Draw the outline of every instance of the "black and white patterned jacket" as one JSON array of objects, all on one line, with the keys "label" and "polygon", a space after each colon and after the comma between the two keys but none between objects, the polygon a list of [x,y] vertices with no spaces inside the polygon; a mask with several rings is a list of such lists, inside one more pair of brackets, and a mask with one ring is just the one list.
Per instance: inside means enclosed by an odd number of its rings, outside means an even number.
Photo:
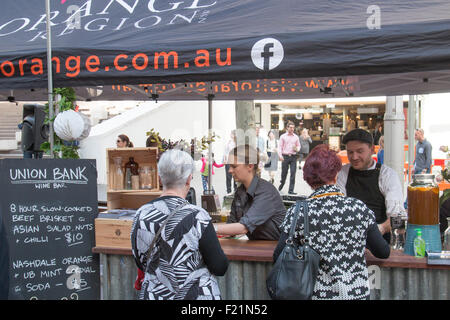
[{"label": "black and white patterned jacket", "polygon": [[[309,205],[310,241],[311,247],[321,255],[318,278],[314,290],[313,299],[367,299],[370,294],[367,265],[365,259],[365,249],[368,230],[376,225],[374,213],[361,201],[354,198],[337,195],[319,196],[328,193],[340,193],[340,189],[333,185],[325,185],[315,190],[307,200]],[[303,210],[301,206],[295,234],[295,240],[299,241],[303,238],[304,226]],[[285,219],[280,228],[284,233],[288,234],[292,221],[295,205],[288,210]],[[318,195],[318,198],[311,198]]]}]

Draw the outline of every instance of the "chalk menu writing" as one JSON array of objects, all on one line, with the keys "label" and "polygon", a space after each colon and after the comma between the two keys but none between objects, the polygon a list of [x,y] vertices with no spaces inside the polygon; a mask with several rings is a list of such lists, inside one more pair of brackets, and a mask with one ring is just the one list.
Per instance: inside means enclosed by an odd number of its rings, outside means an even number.
[{"label": "chalk menu writing", "polygon": [[6,159],[0,161],[1,212],[7,233],[10,257],[9,262],[10,278],[9,299],[65,299],[70,300],[99,299],[100,289],[99,257],[91,252],[95,244],[94,220],[98,214],[97,187],[97,175],[95,160],[55,159]]}]

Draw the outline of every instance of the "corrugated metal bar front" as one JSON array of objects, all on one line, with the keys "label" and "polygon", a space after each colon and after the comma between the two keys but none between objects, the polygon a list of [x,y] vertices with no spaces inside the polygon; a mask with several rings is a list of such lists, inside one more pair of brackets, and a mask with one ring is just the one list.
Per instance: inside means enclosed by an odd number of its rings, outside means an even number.
[{"label": "corrugated metal bar front", "polygon": [[137,299],[138,292],[134,288],[134,284],[137,274],[137,268],[133,256],[122,255],[100,254],[101,274],[102,274],[101,281],[101,300],[132,300]]},{"label": "corrugated metal bar front", "polygon": [[380,285],[380,289],[375,288],[371,292],[371,300],[450,300],[450,270],[430,269],[398,268],[381,268]]},{"label": "corrugated metal bar front", "polygon": [[[376,266],[369,266],[369,281],[371,285],[371,300],[450,300],[450,270],[402,268],[380,268]],[[267,292],[265,280],[272,267],[272,262],[235,261],[231,261],[226,274],[222,277],[217,277],[223,300],[265,300],[270,299]],[[137,298],[137,291],[133,288],[137,273],[137,268],[133,257],[128,255],[120,255],[100,254],[102,299],[109,300],[132,300]]]},{"label": "corrugated metal bar front", "polygon": [[266,278],[272,267],[272,263],[263,262],[239,261],[230,261],[230,263],[226,274],[221,277],[217,277],[222,297],[225,300],[266,300],[270,299],[267,292],[266,285]]}]

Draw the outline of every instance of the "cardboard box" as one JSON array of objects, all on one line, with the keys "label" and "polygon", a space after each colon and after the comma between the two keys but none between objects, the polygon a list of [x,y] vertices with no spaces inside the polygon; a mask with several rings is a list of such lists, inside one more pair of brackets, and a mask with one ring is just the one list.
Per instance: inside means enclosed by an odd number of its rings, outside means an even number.
[{"label": "cardboard box", "polygon": [[131,243],[130,236],[133,219],[114,219],[96,218],[95,221],[95,234],[96,246],[99,247],[117,248],[126,249],[131,249]]}]

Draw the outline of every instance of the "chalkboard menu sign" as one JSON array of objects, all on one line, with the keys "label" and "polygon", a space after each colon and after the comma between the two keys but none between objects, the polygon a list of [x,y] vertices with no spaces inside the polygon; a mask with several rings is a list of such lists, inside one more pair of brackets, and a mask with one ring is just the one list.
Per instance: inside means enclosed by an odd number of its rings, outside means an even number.
[{"label": "chalkboard menu sign", "polygon": [[95,160],[55,159],[0,159],[0,209],[7,236],[9,248],[9,299],[65,299],[69,300],[100,299],[99,255],[91,253],[95,243],[94,219],[98,216],[97,186],[97,175]]}]

